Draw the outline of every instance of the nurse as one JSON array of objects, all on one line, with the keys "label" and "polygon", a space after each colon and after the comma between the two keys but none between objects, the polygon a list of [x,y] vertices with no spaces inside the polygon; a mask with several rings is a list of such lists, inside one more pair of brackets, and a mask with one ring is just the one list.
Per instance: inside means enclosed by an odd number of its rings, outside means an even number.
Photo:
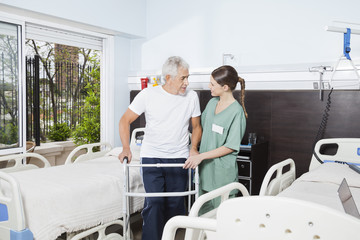
[{"label": "nurse", "polygon": [[[209,86],[213,97],[208,103],[201,117],[201,123],[203,130],[200,146],[200,154],[191,156],[185,162],[184,168],[195,168],[199,165],[199,173],[200,181],[199,194],[201,195],[230,183],[238,181],[238,169],[236,161],[242,138],[245,132],[247,115],[244,104],[245,92],[245,81],[241,78],[233,67],[224,65],[214,70],[211,74]],[[220,199],[218,198],[206,203],[198,214],[202,214],[216,208],[220,203]],[[234,98],[233,93],[238,82],[240,82],[241,88],[241,104]],[[236,195],[235,191],[232,195]]]}]

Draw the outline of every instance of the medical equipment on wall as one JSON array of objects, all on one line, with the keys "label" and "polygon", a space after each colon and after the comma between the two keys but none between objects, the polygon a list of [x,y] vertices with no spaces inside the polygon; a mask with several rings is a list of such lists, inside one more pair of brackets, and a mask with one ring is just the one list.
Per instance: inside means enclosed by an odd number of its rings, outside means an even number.
[{"label": "medical equipment on wall", "polygon": [[351,34],[355,34],[360,35],[360,30],[352,30],[349,28],[343,28],[328,26],[326,26],[325,30],[329,31],[336,32],[344,33],[343,52],[343,53],[338,60],[335,66],[331,77],[329,81],[330,86],[332,85],[332,81],[340,63],[343,60],[347,60],[351,63],[352,68],[356,75],[359,83],[359,89],[360,87],[360,76],[356,67],[350,56],[350,50],[351,52],[350,43],[350,38]]},{"label": "medical equipment on wall", "polygon": [[320,76],[319,83],[319,97],[322,102],[323,98],[323,76],[324,72],[329,71],[333,71],[333,68],[330,66],[315,66],[317,67],[313,67],[309,68],[309,72],[319,72]]}]

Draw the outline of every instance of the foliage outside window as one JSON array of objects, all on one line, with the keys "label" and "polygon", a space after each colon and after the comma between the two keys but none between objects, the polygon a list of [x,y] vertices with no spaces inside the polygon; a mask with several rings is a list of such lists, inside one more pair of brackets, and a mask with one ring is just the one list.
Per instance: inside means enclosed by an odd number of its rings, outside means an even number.
[{"label": "foliage outside window", "polygon": [[2,22],[0,22],[0,149],[12,148],[20,146],[19,142],[20,138],[19,131],[19,126],[20,122],[19,115],[19,67],[20,69],[19,60],[19,52],[18,39],[19,41],[18,30],[19,26]]},{"label": "foliage outside window", "polygon": [[85,87],[87,95],[85,99],[85,103],[83,111],[84,111],[84,116],[81,120],[79,125],[77,125],[72,135],[74,142],[78,145],[97,142],[100,142],[100,66],[95,67],[90,74],[93,76],[93,83],[88,83],[86,87]]},{"label": "foliage outside window", "polygon": [[[79,143],[100,141],[100,133],[100,58],[97,51],[93,50],[43,42],[28,40],[27,43],[28,51],[28,55],[38,55],[40,59],[40,115],[41,139],[43,142],[48,140],[59,141],[67,140],[71,135],[74,137],[74,141]],[[28,103],[28,126],[36,119],[35,118]],[[28,88],[31,88],[34,77],[27,70],[29,83]],[[32,101],[31,97],[33,92],[28,90],[28,100]],[[34,131],[31,128],[29,132]]]}]

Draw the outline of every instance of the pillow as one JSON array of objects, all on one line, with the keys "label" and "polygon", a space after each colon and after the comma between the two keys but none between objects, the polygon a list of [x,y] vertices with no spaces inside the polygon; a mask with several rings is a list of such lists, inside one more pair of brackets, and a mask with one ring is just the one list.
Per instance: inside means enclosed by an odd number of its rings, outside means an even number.
[{"label": "pillow", "polygon": [[329,162],[322,164],[316,168],[311,171],[304,174],[298,178],[298,181],[322,182],[333,183],[339,185],[345,177],[349,186],[354,187],[360,187],[360,174],[351,169],[348,165],[337,163]]}]

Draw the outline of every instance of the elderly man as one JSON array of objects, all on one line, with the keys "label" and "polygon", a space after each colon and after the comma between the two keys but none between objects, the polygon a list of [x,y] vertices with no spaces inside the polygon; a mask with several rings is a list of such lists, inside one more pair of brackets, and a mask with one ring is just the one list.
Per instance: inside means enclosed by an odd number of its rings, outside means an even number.
[{"label": "elderly man", "polygon": [[[175,56],[167,59],[162,68],[162,74],[166,81],[164,85],[144,89],[138,94],[122,117],[119,124],[119,130],[120,136],[123,146],[123,150],[118,157],[122,163],[125,156],[131,161],[132,154],[129,145],[129,126],[135,120],[144,112],[146,120],[145,134],[142,144],[140,155],[143,164],[167,163],[184,163],[189,156],[198,154],[198,145],[201,138],[202,131],[200,121],[200,109],[198,95],[193,91],[188,89],[189,65],[180,57]],[[161,239],[163,228],[168,219],[176,215],[185,214],[184,197],[150,197],[145,199],[144,208],[142,212],[143,220],[143,240],[152,240]],[[154,168],[144,167],[142,171],[145,190],[147,192],[181,192],[186,190],[187,182],[187,170],[180,168]],[[190,119],[192,126],[192,146],[189,150],[189,135],[188,131]]]}]

